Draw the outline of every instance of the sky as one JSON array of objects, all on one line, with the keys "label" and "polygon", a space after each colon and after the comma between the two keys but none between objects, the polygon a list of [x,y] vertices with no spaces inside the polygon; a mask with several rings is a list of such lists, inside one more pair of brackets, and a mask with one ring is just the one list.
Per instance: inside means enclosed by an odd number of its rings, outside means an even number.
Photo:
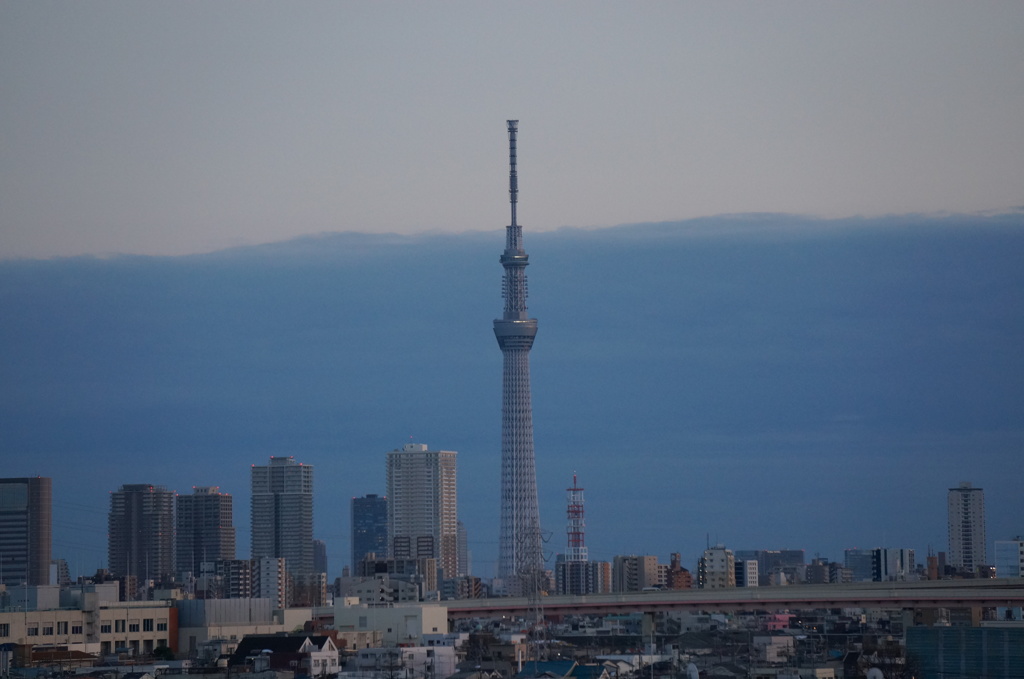
[{"label": "sky", "polygon": [[190,254],[323,232],[463,232],[498,228],[507,222],[505,119],[520,121],[520,221],[534,231],[675,220],[729,213],[780,212],[829,217],[1004,210],[1021,205],[1024,93],[1024,4],[1017,2],[788,2],[512,3],[27,2],[0,3],[0,256],[29,258],[91,254]]},{"label": "sky", "polygon": [[1024,533],[1015,467],[1024,441],[1021,299],[1024,72],[1024,3],[918,2],[634,3],[0,2],[0,342],[0,454],[6,475],[51,474],[55,490],[55,548],[83,573],[105,563],[106,495],[124,482],[219,486],[235,495],[240,555],[247,553],[248,468],[274,454],[294,454],[318,469],[317,529],[335,566],[347,561],[347,498],[383,491],[383,454],[411,440],[460,452],[460,499],[481,576],[494,561],[501,360],[489,326],[501,307],[499,254],[508,217],[506,119],[519,118],[519,216],[530,258],[530,304],[542,330],[532,353],[541,513],[555,553],[563,537],[562,502],[574,471],[586,489],[591,557],[681,551],[690,566],[708,540],[739,548],[799,548],[837,558],[845,546],[944,547],[945,490],[965,480],[987,488],[991,539]]}]

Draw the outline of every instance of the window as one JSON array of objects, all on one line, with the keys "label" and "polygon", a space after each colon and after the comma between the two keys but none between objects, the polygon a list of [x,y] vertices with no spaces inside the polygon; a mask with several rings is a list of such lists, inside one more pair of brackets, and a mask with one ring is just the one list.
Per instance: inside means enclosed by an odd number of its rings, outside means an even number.
[{"label": "window", "polygon": [[143,619],[143,631],[150,632],[154,630],[154,623],[153,619]]},{"label": "window", "polygon": [[74,635],[81,635],[83,631],[83,629],[81,625],[72,625],[71,628],[71,633]]},{"label": "window", "polygon": [[112,631],[112,627],[110,623],[104,623],[100,625],[100,634],[110,634]]},{"label": "window", "polygon": [[0,623],[0,637],[8,637],[10,634],[10,625],[7,623]]},{"label": "window", "polygon": [[57,635],[64,635],[68,634],[68,627],[69,623],[66,621],[61,621],[56,623],[57,629]]},{"label": "window", "polygon": [[26,636],[38,636],[39,632],[38,626],[28,626],[26,630]]},{"label": "window", "polygon": [[138,622],[131,622],[128,627],[128,631],[131,632],[139,632],[140,630],[140,626]]},{"label": "window", "polygon": [[161,622],[157,622],[157,626],[156,627],[157,631],[167,631],[168,627],[168,623],[165,621],[159,621]]},{"label": "window", "polygon": [[50,624],[42,627],[42,636],[53,636],[54,632],[54,627]]},{"label": "window", "polygon": [[126,620],[114,620],[115,626],[115,633],[124,633],[126,630]]}]

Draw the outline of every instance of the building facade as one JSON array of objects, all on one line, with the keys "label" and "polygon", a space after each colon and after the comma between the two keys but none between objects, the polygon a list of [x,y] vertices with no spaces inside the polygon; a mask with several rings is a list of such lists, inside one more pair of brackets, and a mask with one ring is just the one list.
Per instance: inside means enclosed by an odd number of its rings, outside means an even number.
[{"label": "building facade", "polygon": [[1012,540],[995,541],[994,546],[996,577],[1001,578],[1019,578],[1024,577],[1024,538],[1018,536]]},{"label": "building facade", "polygon": [[440,579],[453,577],[460,572],[458,561],[458,530],[456,472],[456,451],[431,451],[426,444],[406,444],[402,448],[387,452],[386,467],[388,526],[388,556],[393,559],[409,559],[436,558],[443,575]]},{"label": "building facade", "polygon": [[712,589],[736,587],[735,558],[733,552],[722,545],[716,545],[705,550],[698,563],[698,586],[702,589]]},{"label": "building facade", "polygon": [[374,494],[369,494],[363,497],[354,497],[351,501],[351,567],[353,573],[358,565],[370,552],[382,559],[388,557],[388,499]]},{"label": "building facade", "polygon": [[159,485],[145,484],[125,484],[117,491],[111,493],[108,521],[108,568],[113,575],[124,578],[167,583],[174,582],[174,493]]},{"label": "building facade", "polygon": [[9,586],[24,585],[45,585],[49,583],[52,542],[52,483],[49,477],[0,478],[0,584]]},{"label": "building facade", "polygon": [[233,501],[231,495],[219,492],[219,487],[194,487],[192,495],[178,495],[176,499],[176,568],[179,573],[188,572],[198,577],[203,562],[235,559],[236,533],[233,524]]},{"label": "building facade", "polygon": [[877,582],[898,581],[904,581],[915,578],[916,565],[915,560],[915,553],[913,549],[878,548],[873,551],[872,560],[873,580]]},{"label": "building facade", "polygon": [[970,482],[961,482],[958,487],[948,489],[948,526],[949,544],[948,561],[950,565],[959,570],[973,572],[981,565],[987,565],[985,506],[983,489],[974,487]]},{"label": "building facade", "polygon": [[618,555],[613,558],[612,565],[612,589],[613,593],[637,592],[649,588],[659,586],[659,571],[657,557],[652,555]]},{"label": "building facade", "polygon": [[268,557],[285,558],[288,571],[296,574],[313,572],[313,466],[295,462],[293,457],[273,456],[267,465],[253,465],[251,475],[252,490],[251,505],[251,555],[253,559]]}]

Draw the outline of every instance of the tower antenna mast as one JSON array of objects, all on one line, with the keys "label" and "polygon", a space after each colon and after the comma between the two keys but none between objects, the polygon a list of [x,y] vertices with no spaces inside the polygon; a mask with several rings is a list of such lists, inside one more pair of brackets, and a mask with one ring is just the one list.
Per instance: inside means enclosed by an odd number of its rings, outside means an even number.
[{"label": "tower antenna mast", "polygon": [[494,320],[494,332],[503,356],[501,459],[501,515],[500,519],[498,576],[505,584],[507,593],[520,596],[535,596],[539,590],[544,561],[539,516],[534,453],[529,356],[537,330],[537,321],[528,317],[526,302],[527,288],[525,269],[528,264],[528,256],[522,247],[522,229],[517,220],[516,212],[518,196],[516,146],[518,120],[507,120],[510,156],[509,193],[511,221],[506,230],[506,244],[500,260],[504,270],[502,285],[504,308],[502,318]]}]

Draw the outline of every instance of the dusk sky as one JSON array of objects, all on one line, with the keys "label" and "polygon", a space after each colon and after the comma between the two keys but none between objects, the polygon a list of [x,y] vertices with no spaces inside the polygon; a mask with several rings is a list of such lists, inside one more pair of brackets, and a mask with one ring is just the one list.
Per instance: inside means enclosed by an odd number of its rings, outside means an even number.
[{"label": "dusk sky", "polygon": [[521,221],[532,231],[672,220],[727,213],[782,212],[831,217],[917,212],[1006,210],[1020,204],[1024,149],[1024,3],[1018,2],[648,2],[403,3],[393,2],[14,2],[0,5],[0,255],[24,257],[102,253],[181,254],[266,242],[326,231],[398,232],[489,230],[506,224],[504,119],[521,118]]},{"label": "dusk sky", "polygon": [[576,471],[587,492],[587,538],[592,557],[679,551],[691,569],[708,539],[738,549],[801,548],[839,560],[845,547],[946,548],[945,490],[965,480],[987,489],[990,541],[1024,534],[1020,457],[1024,443],[1024,40],[1024,2],[513,3],[7,2],[0,4],[0,454],[4,476],[47,475],[54,477],[55,554],[85,573],[105,564],[107,495],[123,483],[156,483],[184,493],[193,485],[218,485],[235,496],[240,558],[248,555],[249,467],[290,454],[316,467],[316,536],[328,542],[332,579],[348,561],[348,499],[384,490],[384,453],[411,441],[459,451],[460,512],[469,526],[476,575],[490,576],[497,547],[501,356],[490,328],[501,309],[499,257],[508,220],[506,119],[519,118],[519,214],[530,256],[530,310],[541,324],[532,359],[541,514],[551,553],[564,550],[565,489]]}]

